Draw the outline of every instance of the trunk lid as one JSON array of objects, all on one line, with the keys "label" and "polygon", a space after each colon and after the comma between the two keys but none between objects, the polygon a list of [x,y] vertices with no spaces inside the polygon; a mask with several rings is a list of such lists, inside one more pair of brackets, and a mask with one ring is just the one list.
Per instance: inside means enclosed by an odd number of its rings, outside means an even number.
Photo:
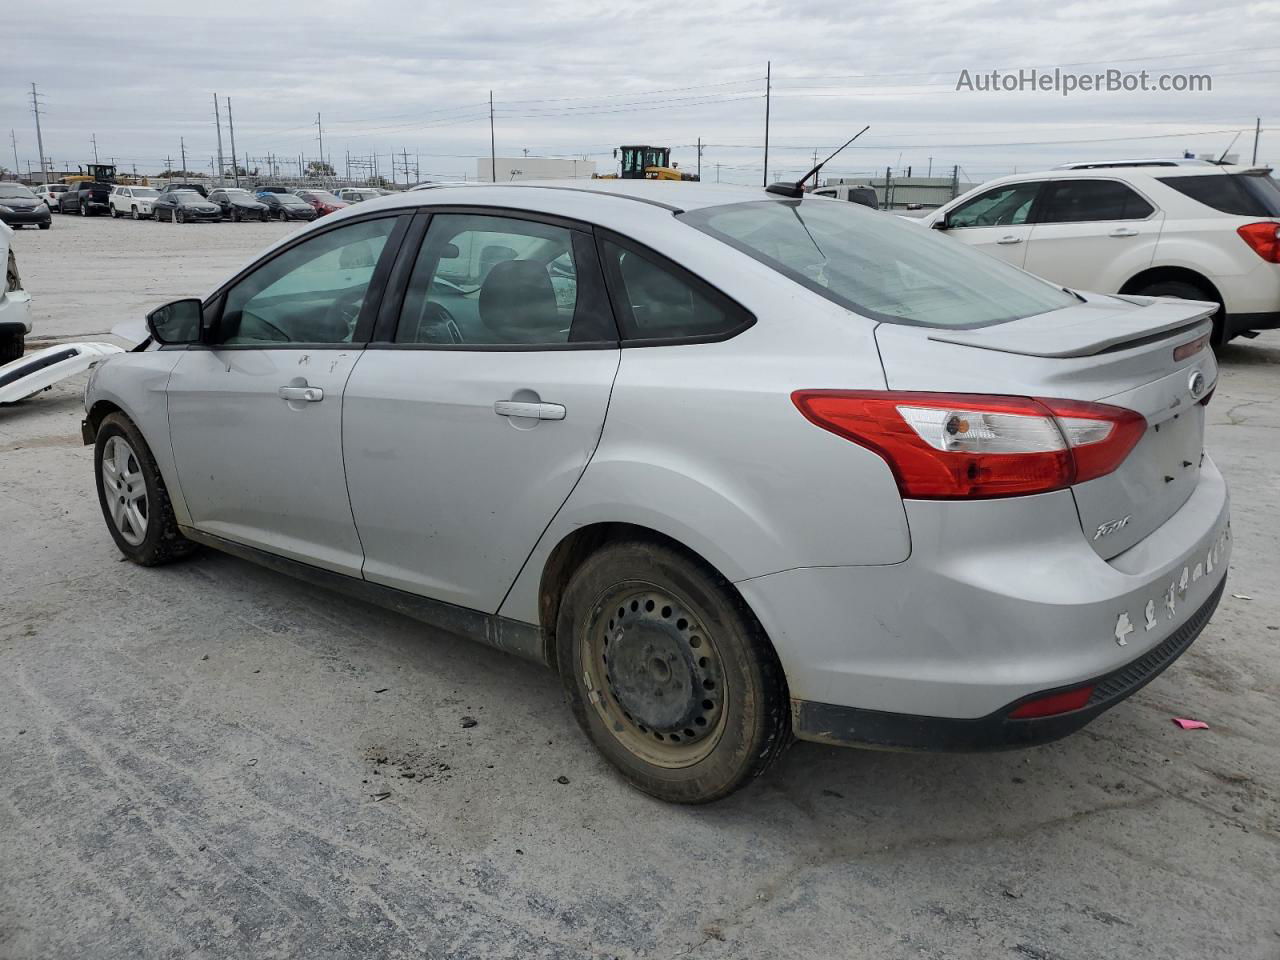
[{"label": "trunk lid", "polygon": [[1085,302],[1055,312],[975,329],[959,330],[880,324],[875,332],[889,389],[1003,394],[1103,402],[1137,411],[1147,419],[1147,432],[1115,472],[1072,487],[1083,533],[1099,556],[1110,559],[1152,533],[1183,505],[1197,486],[1202,455],[1205,406],[1199,402],[1216,385],[1217,365],[1208,346],[1176,361],[1174,350],[1209,334],[1216,304],[1166,299],[1088,295]]}]

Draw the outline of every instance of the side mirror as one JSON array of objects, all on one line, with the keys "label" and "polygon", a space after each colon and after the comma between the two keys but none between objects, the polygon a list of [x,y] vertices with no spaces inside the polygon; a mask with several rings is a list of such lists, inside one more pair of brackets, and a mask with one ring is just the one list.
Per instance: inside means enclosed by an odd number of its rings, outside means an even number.
[{"label": "side mirror", "polygon": [[199,343],[201,339],[202,303],[199,299],[187,298],[174,301],[158,308],[149,313],[146,318],[147,327],[152,337],[161,345],[190,344]]},{"label": "side mirror", "polygon": [[932,229],[945,231],[950,228],[949,219],[949,215],[944,215],[932,222],[931,227]]}]

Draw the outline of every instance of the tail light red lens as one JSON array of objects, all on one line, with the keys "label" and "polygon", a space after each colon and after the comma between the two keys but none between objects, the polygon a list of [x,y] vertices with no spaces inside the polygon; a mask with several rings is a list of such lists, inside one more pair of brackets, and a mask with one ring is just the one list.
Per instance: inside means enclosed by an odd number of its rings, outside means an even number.
[{"label": "tail light red lens", "polygon": [[1248,224],[1239,227],[1237,232],[1246,243],[1261,257],[1265,260],[1272,263],[1280,263],[1280,223],[1273,221],[1268,221]]},{"label": "tail light red lens", "polygon": [[1025,702],[1009,713],[1009,717],[1015,719],[1024,719],[1051,716],[1069,712],[1086,706],[1094,688],[1091,685],[1035,698]]},{"label": "tail light red lens", "polygon": [[878,453],[892,469],[902,497],[922,499],[971,499],[1021,495],[1053,491],[1102,476],[1116,469],[1146,432],[1146,421],[1139,413],[1115,406],[1066,400],[989,395],[914,392],[802,390],[791,395],[796,407],[814,424]]}]

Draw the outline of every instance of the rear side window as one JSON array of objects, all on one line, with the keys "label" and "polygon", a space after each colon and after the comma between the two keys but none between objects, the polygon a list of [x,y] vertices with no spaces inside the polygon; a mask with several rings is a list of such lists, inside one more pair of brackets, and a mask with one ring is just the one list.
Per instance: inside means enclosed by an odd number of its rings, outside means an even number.
[{"label": "rear side window", "polygon": [[615,311],[625,341],[646,343],[680,341],[708,341],[726,338],[750,326],[755,320],[751,314],[708,285],[659,255],[630,243],[605,238],[601,246]]},{"label": "rear side window", "polygon": [[1076,180],[1056,182],[1052,185],[1043,211],[1038,217],[1038,223],[1062,223],[1143,219],[1154,213],[1154,208],[1131,188],[1121,182],[1106,180]]},{"label": "rear side window", "polygon": [[1280,217],[1280,185],[1269,175],[1260,172],[1255,174],[1208,174],[1161,178],[1162,182],[1183,194],[1222,213],[1253,217]]}]

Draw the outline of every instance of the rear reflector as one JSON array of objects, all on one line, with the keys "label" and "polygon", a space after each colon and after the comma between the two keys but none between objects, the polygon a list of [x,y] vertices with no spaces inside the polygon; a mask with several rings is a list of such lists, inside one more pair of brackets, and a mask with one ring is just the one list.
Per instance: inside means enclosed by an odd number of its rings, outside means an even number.
[{"label": "rear reflector", "polygon": [[1184,344],[1176,348],[1173,353],[1173,358],[1176,363],[1203,350],[1209,343],[1210,337],[1207,333],[1206,335]]},{"label": "rear reflector", "polygon": [[1237,232],[1248,245],[1265,260],[1272,263],[1280,263],[1280,223],[1272,221],[1247,224],[1239,227]]},{"label": "rear reflector", "polygon": [[903,497],[926,499],[992,498],[1052,491],[1100,477],[1116,469],[1146,432],[1146,420],[1136,412],[1110,405],[1065,400],[989,395],[882,391],[815,391],[797,391],[791,396],[799,411],[814,424],[879,454],[891,468]]},{"label": "rear reflector", "polygon": [[1008,714],[1011,719],[1024,719],[1051,716],[1069,712],[1081,708],[1087,704],[1094,687],[1090,685],[1031,699],[1023,703]]}]

